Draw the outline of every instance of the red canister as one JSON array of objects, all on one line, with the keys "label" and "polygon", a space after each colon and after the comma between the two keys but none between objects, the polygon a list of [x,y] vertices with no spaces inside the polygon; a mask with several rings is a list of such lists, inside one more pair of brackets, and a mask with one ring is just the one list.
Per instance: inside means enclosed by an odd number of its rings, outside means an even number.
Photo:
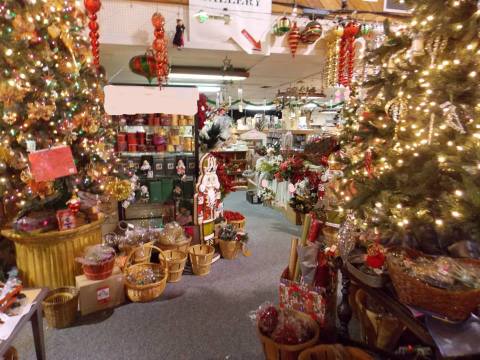
[{"label": "red canister", "polygon": [[136,152],[137,150],[137,144],[128,144],[128,151],[131,152]]},{"label": "red canister", "polygon": [[140,144],[144,145],[145,143],[146,136],[145,132],[137,132],[137,136],[138,144]]},{"label": "red canister", "polygon": [[129,145],[133,145],[135,144],[136,146],[137,142],[137,134],[135,133],[127,133],[127,141]]}]

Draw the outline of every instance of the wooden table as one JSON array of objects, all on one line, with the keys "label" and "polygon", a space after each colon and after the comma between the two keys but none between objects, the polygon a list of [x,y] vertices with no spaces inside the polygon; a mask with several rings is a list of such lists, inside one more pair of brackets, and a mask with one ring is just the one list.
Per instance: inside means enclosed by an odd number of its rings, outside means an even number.
[{"label": "wooden table", "polygon": [[41,289],[31,289],[22,291],[22,293],[26,295],[30,302],[32,302],[32,306],[29,312],[23,316],[7,340],[3,341],[0,340],[0,359],[5,354],[18,334],[29,320],[31,323],[37,360],[45,360],[46,358],[44,338],[42,308],[42,302],[49,291],[45,288]]}]

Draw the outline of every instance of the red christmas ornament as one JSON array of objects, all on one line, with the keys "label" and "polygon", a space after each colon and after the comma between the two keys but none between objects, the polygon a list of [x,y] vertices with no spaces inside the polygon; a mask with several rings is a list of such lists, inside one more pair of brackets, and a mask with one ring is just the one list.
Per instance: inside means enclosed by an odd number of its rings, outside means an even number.
[{"label": "red christmas ornament", "polygon": [[339,59],[338,74],[338,84],[345,86],[350,86],[353,77],[355,57],[355,49],[354,42],[356,37],[360,30],[359,25],[354,22],[349,22],[345,27],[341,38],[340,47]]},{"label": "red christmas ornament", "polygon": [[299,29],[296,22],[294,22],[292,27],[288,35],[288,42],[292,56],[293,57],[295,57],[298,46],[300,39],[300,34]]},{"label": "red christmas ornament", "polygon": [[369,177],[372,178],[373,176],[372,156],[372,152],[371,150],[367,150],[365,154],[364,163],[365,161],[365,167]]},{"label": "red christmas ornament", "polygon": [[201,130],[204,126],[207,118],[207,114],[206,114],[209,109],[207,102],[207,98],[205,94],[201,93],[199,96],[199,100],[197,102],[197,116],[196,114],[197,120],[197,124],[196,124],[199,130]]},{"label": "red christmas ornament", "polygon": [[168,58],[167,47],[167,42],[164,29],[165,21],[164,17],[158,12],[153,14],[151,21],[154,28],[154,36],[155,38],[152,44],[152,46],[155,52],[156,69],[156,73],[159,85],[161,89],[162,84],[167,81],[169,70]]},{"label": "red christmas ornament", "polygon": [[96,13],[100,10],[101,6],[101,0],[84,0],[84,5],[87,11],[87,14],[90,20],[88,25],[90,30],[89,36],[91,41],[91,45],[93,57],[93,62],[98,71],[100,70],[99,45],[99,33],[98,35],[99,26],[97,22],[97,17]]},{"label": "red christmas ornament", "polygon": [[366,263],[369,267],[374,268],[380,268],[384,265],[385,259],[385,255],[383,250],[380,245],[376,244],[374,244],[369,248],[367,252]]},{"label": "red christmas ornament", "polygon": [[268,336],[270,336],[273,332],[277,326],[278,322],[278,317],[279,315],[277,309],[273,306],[269,306],[260,311],[258,315],[258,326],[262,333]]},{"label": "red christmas ornament", "polygon": [[66,202],[68,203],[66,203],[70,211],[71,211],[73,215],[76,215],[80,209],[81,205],[81,201],[79,197],[75,194],[73,195],[72,195],[71,199]]}]

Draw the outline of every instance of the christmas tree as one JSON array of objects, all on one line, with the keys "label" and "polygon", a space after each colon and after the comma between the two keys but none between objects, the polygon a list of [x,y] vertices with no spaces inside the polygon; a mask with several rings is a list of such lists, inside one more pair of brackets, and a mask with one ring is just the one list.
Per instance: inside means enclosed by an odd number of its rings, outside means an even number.
[{"label": "christmas tree", "polygon": [[[103,90],[104,76],[94,64],[88,37],[85,33],[86,15],[74,0],[5,0],[0,5],[0,190],[4,206],[11,213],[22,213],[34,209],[65,207],[65,203],[77,190],[90,189],[101,191],[108,185],[110,172],[114,163],[112,142],[114,134],[110,120],[103,112]],[[36,181],[32,173],[28,156],[30,152],[52,148],[58,146],[70,146],[78,173],[49,181]]]},{"label": "christmas tree", "polygon": [[353,88],[351,99],[344,113],[346,122],[341,141],[348,158],[341,194],[345,203],[340,212],[352,208],[359,226],[376,232],[383,239],[416,247],[431,253],[440,252],[450,243],[465,240],[480,241],[480,88],[478,80],[480,71],[479,25],[480,17],[477,0],[432,0],[406,1],[412,8],[412,17],[409,23],[392,31],[386,23],[386,38],[384,44],[366,55],[366,67],[370,75],[364,83]]}]

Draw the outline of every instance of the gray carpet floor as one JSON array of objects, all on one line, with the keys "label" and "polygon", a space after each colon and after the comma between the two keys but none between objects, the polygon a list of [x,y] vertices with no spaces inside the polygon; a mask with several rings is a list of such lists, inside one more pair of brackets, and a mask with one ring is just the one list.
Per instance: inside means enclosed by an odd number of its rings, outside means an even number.
[{"label": "gray carpet floor", "polygon": [[[117,308],[110,314],[97,315],[81,320],[76,326],[61,330],[46,328],[46,340],[47,359],[86,359],[90,360],[105,359],[179,360],[230,359],[263,359],[262,350],[256,336],[254,324],[249,318],[249,313],[265,301],[278,302],[278,285],[281,272],[287,266],[291,237],[299,234],[300,228],[289,223],[281,213],[261,205],[251,205],[246,201],[244,191],[230,194],[225,202],[225,208],[238,211],[246,215],[246,224],[250,239],[249,245],[254,255],[248,258],[241,255],[235,260],[220,260],[214,264],[211,272],[207,277],[186,276],[177,284],[167,284],[166,290],[157,301],[141,304],[131,303]],[[19,351],[20,359],[35,359],[31,329],[27,326],[13,344]]]}]

